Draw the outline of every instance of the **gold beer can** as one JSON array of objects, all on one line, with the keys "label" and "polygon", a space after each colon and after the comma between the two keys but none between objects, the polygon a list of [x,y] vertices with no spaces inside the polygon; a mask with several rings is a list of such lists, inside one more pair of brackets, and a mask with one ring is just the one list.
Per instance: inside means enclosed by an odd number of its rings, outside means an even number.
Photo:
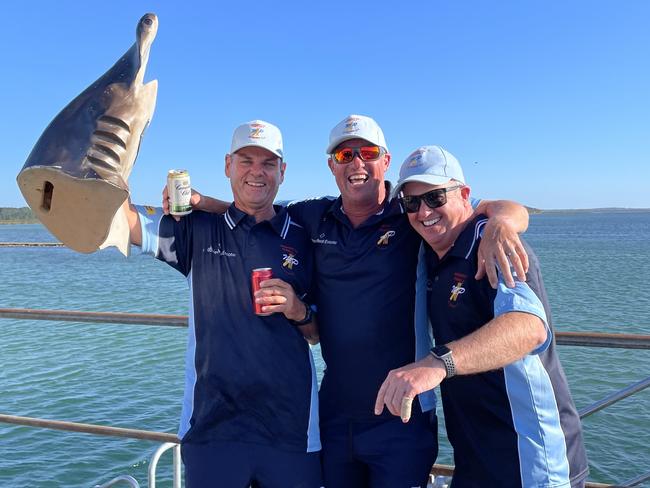
[{"label": "gold beer can", "polygon": [[167,184],[169,203],[169,209],[171,214],[177,216],[183,216],[191,213],[192,209],[190,202],[191,194],[191,187],[189,174],[187,170],[181,169],[173,169],[168,171]]}]

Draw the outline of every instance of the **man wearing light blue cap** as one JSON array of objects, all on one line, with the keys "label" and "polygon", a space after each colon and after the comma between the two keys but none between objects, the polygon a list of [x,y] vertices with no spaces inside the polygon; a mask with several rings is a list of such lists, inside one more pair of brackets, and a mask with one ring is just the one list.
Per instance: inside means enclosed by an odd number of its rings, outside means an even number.
[{"label": "man wearing light blue cap", "polygon": [[588,471],[579,417],[570,394],[565,376],[556,353],[548,301],[535,255],[525,244],[530,264],[526,282],[519,280],[514,288],[506,287],[500,275],[497,290],[493,289],[487,279],[475,279],[478,262],[477,251],[487,220],[484,215],[475,216],[469,199],[470,191],[458,160],[440,146],[422,146],[406,158],[400,170],[400,178],[392,194],[400,195],[411,225],[424,239],[429,288],[427,294],[429,318],[436,344],[427,357],[389,373],[378,393],[376,407],[379,411],[386,405],[391,413],[408,420],[411,403],[415,397],[440,385],[448,437],[454,449],[455,468],[452,487],[582,487]]}]

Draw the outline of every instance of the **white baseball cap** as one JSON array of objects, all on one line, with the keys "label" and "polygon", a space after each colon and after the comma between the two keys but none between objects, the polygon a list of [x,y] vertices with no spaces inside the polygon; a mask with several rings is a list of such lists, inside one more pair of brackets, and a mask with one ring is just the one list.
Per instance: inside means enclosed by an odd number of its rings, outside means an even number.
[{"label": "white baseball cap", "polygon": [[383,132],[379,126],[372,118],[361,115],[349,115],[333,128],[329,137],[329,144],[326,151],[327,154],[331,154],[334,149],[341,143],[347,140],[359,138],[388,150]]},{"label": "white baseball cap", "polygon": [[465,185],[465,178],[459,162],[453,155],[441,147],[436,145],[424,146],[417,149],[407,157],[400,168],[399,179],[392,192],[392,197],[397,196],[407,182],[420,182],[433,185],[441,185],[453,179]]},{"label": "white baseball cap", "polygon": [[283,147],[282,136],[279,128],[267,122],[260,120],[253,120],[237,127],[233,134],[230,154],[234,154],[236,151],[245,147],[254,146],[260,147],[266,149],[281,158],[283,157]]}]

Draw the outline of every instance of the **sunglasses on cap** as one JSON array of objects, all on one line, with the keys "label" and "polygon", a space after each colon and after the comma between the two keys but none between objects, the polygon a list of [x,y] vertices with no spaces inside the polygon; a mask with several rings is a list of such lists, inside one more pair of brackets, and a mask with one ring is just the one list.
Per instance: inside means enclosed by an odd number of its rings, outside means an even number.
[{"label": "sunglasses on cap", "polygon": [[334,161],[338,164],[346,164],[352,162],[356,154],[363,162],[373,161],[379,158],[384,152],[383,148],[376,146],[361,146],[359,147],[347,147],[335,150],[331,155]]},{"label": "sunglasses on cap", "polygon": [[429,208],[434,209],[442,206],[447,203],[447,192],[449,192],[464,187],[464,185],[457,185],[452,187],[435,189],[420,195],[406,195],[402,196],[402,201],[404,205],[406,212],[411,213],[419,212],[421,201],[423,201]]}]

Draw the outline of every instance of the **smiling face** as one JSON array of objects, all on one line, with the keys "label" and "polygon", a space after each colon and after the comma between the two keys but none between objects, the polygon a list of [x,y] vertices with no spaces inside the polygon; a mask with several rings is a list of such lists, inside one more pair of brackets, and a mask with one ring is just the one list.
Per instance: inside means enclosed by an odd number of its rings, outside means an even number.
[{"label": "smiling face", "polygon": [[286,163],[282,162],[278,156],[265,149],[253,146],[241,148],[233,154],[226,155],[225,173],[230,180],[235,204],[237,208],[250,215],[256,216],[257,221],[270,218],[274,213],[272,205],[280,185],[283,180]]},{"label": "smiling face", "polygon": [[[441,258],[451,247],[473,213],[469,200],[470,188],[466,185],[455,190],[449,191],[446,195],[447,200],[446,204],[433,209],[421,200],[418,212],[407,214],[411,225]],[[410,182],[404,185],[403,190],[404,195],[421,195],[435,189],[458,186],[458,182],[452,180],[442,185],[434,185],[418,182]]]},{"label": "smiling face", "polygon": [[[377,160],[363,162],[357,154],[351,162],[344,164],[337,163],[330,157],[327,162],[335,177],[337,185],[341,193],[346,210],[351,209],[356,206],[366,206],[370,203],[378,204],[384,200],[385,194],[384,176],[390,164],[390,153],[383,153]],[[375,145],[365,140],[356,138],[345,141],[338,145],[336,149],[347,148],[355,148]]]}]

